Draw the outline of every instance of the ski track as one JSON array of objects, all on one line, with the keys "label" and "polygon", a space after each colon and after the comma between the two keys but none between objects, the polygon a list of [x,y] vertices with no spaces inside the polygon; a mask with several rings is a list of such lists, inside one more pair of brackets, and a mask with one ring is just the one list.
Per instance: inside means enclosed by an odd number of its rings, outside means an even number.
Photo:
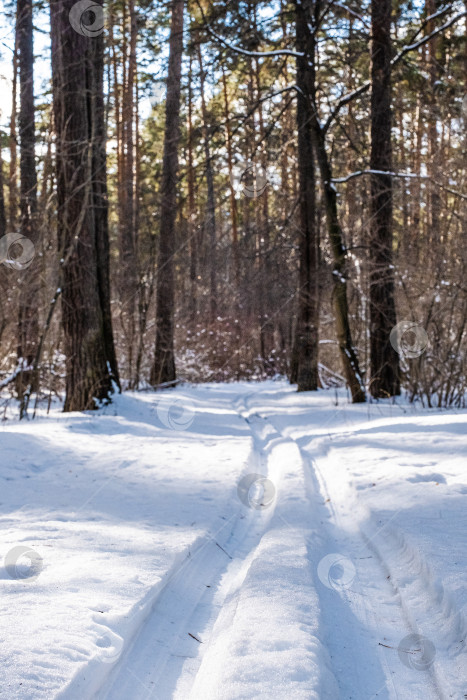
[{"label": "ski track", "polygon": [[[360,525],[352,534],[350,525],[344,523],[348,510],[341,504],[337,509],[334,504],[334,494],[320,467],[320,457],[313,459],[308,449],[304,450],[299,441],[285,434],[276,426],[284,438],[297,445],[306,466],[308,494],[311,502],[327,511],[322,522],[328,543],[328,550],[344,554],[350,560],[358,563],[356,579],[344,597],[345,605],[333,606],[325,587],[316,586],[321,595],[326,641],[333,663],[333,671],[340,688],[340,697],[358,700],[351,687],[358,688],[362,698],[381,698],[433,700],[460,697],[450,692],[450,681],[461,677],[465,673],[467,626],[463,613],[455,606],[453,598],[440,581],[434,580],[428,564],[419,551],[412,548],[401,531],[390,525],[381,526],[370,511],[360,513],[360,522],[368,521],[366,526]],[[397,648],[398,642],[408,634],[424,634],[435,643],[435,648],[446,652],[423,672],[405,668],[394,655],[388,656],[386,645]],[[369,664],[379,665],[385,670],[386,682],[375,694],[367,695],[361,692],[365,687],[364,672]],[[363,645],[372,640],[372,650],[368,649],[361,659],[353,648],[346,665],[341,665],[341,649],[355,644],[356,631],[363,621]],[[415,598],[419,601],[416,611],[411,604]],[[316,559],[310,551],[310,561]],[[262,415],[263,420],[267,421],[269,417]]]},{"label": "ski track", "polygon": [[[259,552],[262,539],[272,519],[280,517],[291,531],[302,531],[306,540],[309,574],[319,601],[319,629],[315,632],[329,659],[329,672],[319,698],[337,700],[429,700],[458,698],[449,691],[451,680],[462,672],[460,665],[465,650],[466,622],[449,591],[432,576],[427,563],[393,523],[382,525],[355,500],[348,505],[335,490],[332,478],[325,479],[324,464],[332,445],[326,430],[305,440],[291,437],[269,411],[261,392],[250,392],[232,396],[231,406],[247,423],[251,432],[252,450],[246,473],[259,473],[272,480],[280,497],[281,474],[276,464],[271,468],[272,445],[298,454],[302,465],[304,489],[309,503],[309,516],[305,523],[290,523],[277,512],[277,503],[265,511],[241,508],[217,530],[197,540],[185,558],[176,562],[166,578],[150,592],[133,638],[105,675],[86,686],[81,675],[81,689],[95,700],[200,700],[204,697],[205,679],[215,661],[220,629],[227,628],[235,619],[238,601],[233,605],[226,605],[238,592]],[[401,639],[413,633],[426,634],[441,652],[435,663],[422,672],[405,667],[398,658],[397,646]],[[323,557],[335,551],[355,564],[355,577],[350,586],[338,589],[324,586],[318,575],[318,566]]]},{"label": "ski track", "polygon": [[[259,542],[271,515],[268,511],[246,511],[242,510],[218,532],[206,538],[194,554],[188,557],[169,579],[155,601],[149,615],[137,633],[133,644],[120,660],[106,681],[105,688],[95,693],[94,700],[126,700],[130,698],[141,700],[168,700],[172,698],[187,698],[203,656],[203,649],[209,645],[209,634],[222,612],[222,606],[234,580],[245,576],[252,553]],[[266,460],[257,434],[252,430],[253,448],[248,470],[268,476]]]}]

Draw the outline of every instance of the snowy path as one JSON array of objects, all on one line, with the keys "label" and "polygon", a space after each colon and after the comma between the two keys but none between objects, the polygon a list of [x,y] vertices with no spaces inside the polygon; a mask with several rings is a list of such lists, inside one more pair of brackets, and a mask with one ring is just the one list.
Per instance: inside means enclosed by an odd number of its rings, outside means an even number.
[{"label": "snowy path", "polygon": [[[3,601],[1,646],[0,697],[78,700],[230,700],[260,698],[311,700],[435,699],[467,697],[466,611],[467,531],[467,412],[424,412],[405,405],[349,406],[341,393],[337,406],[333,392],[297,396],[285,383],[210,385],[160,394],[129,394],[118,398],[116,405],[96,414],[57,415],[31,423],[8,423],[0,429],[2,494],[0,512],[6,568],[0,574]],[[17,546],[33,549],[37,570],[12,567],[9,553]],[[250,474],[263,476],[264,491],[248,490]]]}]

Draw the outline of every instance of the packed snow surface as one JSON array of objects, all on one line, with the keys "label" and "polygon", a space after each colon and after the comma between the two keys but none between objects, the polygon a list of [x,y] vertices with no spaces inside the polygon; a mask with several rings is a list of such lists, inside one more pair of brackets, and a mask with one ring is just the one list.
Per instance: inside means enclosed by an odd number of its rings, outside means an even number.
[{"label": "packed snow surface", "polygon": [[399,400],[351,406],[344,391],[298,394],[284,382],[189,386],[156,393],[126,393],[98,412],[63,414],[59,409],[30,421],[7,420],[0,425],[0,515],[2,528],[0,697],[5,699],[124,700],[288,700],[459,699],[467,697],[467,411],[427,411]]}]

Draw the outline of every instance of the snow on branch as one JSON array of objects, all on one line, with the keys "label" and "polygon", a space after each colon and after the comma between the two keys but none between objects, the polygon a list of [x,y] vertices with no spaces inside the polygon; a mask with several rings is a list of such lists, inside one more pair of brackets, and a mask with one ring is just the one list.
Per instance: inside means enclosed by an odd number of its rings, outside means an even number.
[{"label": "snow on branch", "polygon": [[414,173],[401,173],[389,171],[385,171],[368,169],[366,170],[356,171],[342,178],[334,178],[330,181],[334,184],[344,184],[358,177],[369,175],[384,175],[396,178],[419,179],[427,180],[431,182],[451,194],[467,200],[467,195],[447,187],[441,183],[428,176]]},{"label": "snow on branch", "polygon": [[237,53],[251,57],[258,57],[262,58],[266,57],[283,56],[302,57],[306,54],[286,49],[260,52],[254,51],[250,51],[229,43],[223,38],[216,34],[208,24],[206,24],[205,28],[211,35],[215,39],[231,50]]},{"label": "snow on branch", "polygon": [[[467,16],[467,11],[460,12],[441,26],[434,30],[429,34],[418,41],[409,45],[407,45],[392,59],[391,65],[394,66],[408,53],[417,49],[432,39],[433,37],[449,28],[457,22]],[[431,17],[436,17],[436,14]]]},{"label": "snow on branch", "polygon": [[[431,40],[435,36],[443,32],[462,19],[467,16],[467,10],[457,14],[441,26],[434,30],[429,34],[418,41],[407,45],[392,59],[391,66],[393,67],[399,63],[404,56],[420,47]],[[351,92],[341,97],[332,111],[323,127],[324,134],[326,133],[334,120],[338,115],[342,108],[369,90],[372,82],[368,81]],[[443,9],[426,19],[421,28],[415,33],[415,38],[424,26],[430,21],[438,17],[446,12],[447,8]]]},{"label": "snow on branch", "polygon": [[337,2],[332,5],[335,7],[337,7],[347,12],[351,15],[359,20],[366,28],[370,29],[370,27],[369,23],[365,20],[365,18],[353,10],[349,7],[341,3]]}]

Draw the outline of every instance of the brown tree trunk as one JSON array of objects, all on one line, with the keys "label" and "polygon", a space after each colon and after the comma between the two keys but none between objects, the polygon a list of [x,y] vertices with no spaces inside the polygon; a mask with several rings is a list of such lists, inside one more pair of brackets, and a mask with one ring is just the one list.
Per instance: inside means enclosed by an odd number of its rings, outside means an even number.
[{"label": "brown tree trunk", "polygon": [[[37,216],[37,181],[35,161],[35,129],[33,67],[33,39],[32,0],[17,0],[17,22],[16,29],[19,60],[20,98],[19,127],[20,145],[20,215],[21,219],[20,234],[32,241],[36,247],[39,242],[39,236]],[[17,351],[18,365],[21,370],[17,377],[16,386],[18,395],[21,399],[29,383],[34,392],[37,388],[37,377],[32,377],[31,368],[37,350],[38,334],[39,258],[37,254],[31,265],[21,275],[19,286],[19,298],[17,340]]]},{"label": "brown tree trunk", "polygon": [[[439,170],[441,144],[439,143],[438,128],[440,117],[436,89],[440,74],[440,68],[437,58],[437,52],[439,37],[435,36],[428,43],[428,70],[430,78],[429,82],[428,105],[428,150],[427,169],[429,177],[433,180],[428,186],[429,195],[428,200],[429,246],[436,251],[441,251],[440,228],[441,200],[439,190],[435,182],[439,181]],[[437,9],[436,0],[426,0],[425,6],[427,15],[433,15]],[[431,21],[427,27],[427,34],[431,33],[435,28],[435,22]],[[433,259],[438,260],[437,254]]]},{"label": "brown tree trunk", "polygon": [[311,128],[312,113],[310,96],[313,92],[314,81],[314,36],[306,31],[306,17],[302,4],[296,3],[296,39],[297,51],[305,55],[297,59],[297,110],[300,220],[299,247],[300,268],[298,298],[298,315],[295,333],[293,356],[292,379],[298,384],[298,391],[318,390],[318,379],[319,287],[318,282],[319,242],[316,221],[315,167]]},{"label": "brown tree trunk", "polygon": [[15,44],[13,56],[12,69],[13,74],[12,79],[12,106],[11,111],[9,140],[10,146],[9,181],[9,202],[8,225],[11,232],[16,231],[18,215],[18,199],[17,176],[17,133],[16,129],[17,109],[17,87],[18,65],[18,33],[16,30],[15,35]]},{"label": "brown tree trunk", "polygon": [[0,239],[6,234],[7,227],[5,206],[4,191],[4,182],[3,163],[3,159],[2,150],[0,144]]},{"label": "brown tree trunk", "polygon": [[[268,185],[262,194],[258,203],[259,225],[257,232],[258,245],[259,267],[258,283],[261,288],[258,296],[262,301],[259,318],[260,324],[260,343],[263,368],[267,374],[274,374],[275,369],[272,363],[274,344],[274,328],[272,290],[273,283],[271,269],[269,198]],[[261,89],[262,83],[260,62],[255,58],[255,66],[256,88],[258,104],[258,117],[259,135],[262,145],[257,166],[261,166],[262,176],[266,177],[267,164],[266,137],[263,114],[263,106],[261,100]],[[256,11],[254,12],[256,30]]]},{"label": "brown tree trunk", "polygon": [[105,110],[103,86],[104,82],[104,63],[103,36],[94,37],[89,43],[89,58],[87,69],[88,92],[89,96],[88,102],[91,121],[89,136],[92,146],[92,204],[94,220],[97,262],[97,274],[98,290],[103,322],[103,337],[108,368],[112,379],[120,389],[120,382],[114,341],[111,308],[110,277],[110,255],[108,213],[107,169],[106,146],[106,129]]},{"label": "brown tree trunk", "polygon": [[205,76],[200,43],[198,41],[197,48],[200,76],[201,105],[202,109],[204,149],[206,161],[207,200],[205,225],[208,235],[210,253],[209,258],[210,284],[210,320],[213,324],[217,315],[217,272],[216,249],[216,229],[215,208],[214,183],[212,163],[210,143],[210,132],[205,96]]},{"label": "brown tree trunk", "polygon": [[138,266],[135,223],[134,148],[134,102],[136,67],[136,50],[137,30],[134,0],[129,0],[128,5],[129,37],[129,46],[128,65],[122,99],[122,130],[123,134],[122,151],[122,195],[120,227],[120,257],[121,265],[120,286],[122,323],[125,332],[128,361],[128,376],[130,388],[134,383],[134,353],[135,331],[135,316],[138,291]]},{"label": "brown tree trunk", "polygon": [[[227,85],[224,65],[222,68],[222,78],[224,102],[224,115],[226,127],[226,137],[227,161],[229,176],[230,211],[232,224],[232,252],[234,279],[236,291],[236,295],[238,295],[240,280],[240,268],[238,242],[238,217],[237,204],[233,179],[233,157],[232,140],[230,120],[230,112]],[[239,299],[236,299],[237,304]]]},{"label": "brown tree trunk", "polygon": [[167,85],[163,166],[161,189],[161,216],[156,299],[156,338],[154,362],[152,367],[150,380],[152,385],[156,386],[162,383],[174,381],[176,377],[174,353],[174,278],[175,228],[177,200],[178,147],[180,135],[180,107],[181,67],[183,47],[184,0],[172,0],[172,10],[171,31],[169,45],[169,61]]},{"label": "brown tree trunk", "polygon": [[[4,194],[4,185],[3,162],[2,151],[0,145],[0,239],[6,234],[7,228]],[[7,297],[6,289],[7,285],[4,275],[0,274],[0,349],[2,342],[2,337],[7,324],[7,314],[4,306],[4,302]]]},{"label": "brown tree trunk", "polygon": [[[347,291],[346,251],[341,227],[339,221],[336,190],[332,182],[332,171],[326,144],[326,134],[320,123],[317,110],[316,85],[311,85],[310,89],[312,129],[313,141],[323,187],[323,198],[326,211],[326,221],[333,259],[333,302],[336,324],[336,334],[345,377],[350,389],[353,403],[365,402],[366,398],[363,379],[360,371],[356,349],[353,344],[349,315],[349,309]],[[316,2],[313,9],[311,0],[303,0],[303,7],[306,14],[308,33],[314,33],[319,23],[320,4]],[[316,62],[316,50],[315,52],[314,63]]]},{"label": "brown tree trunk", "polygon": [[392,183],[391,96],[391,0],[372,0],[371,82],[371,169],[380,172],[371,174],[371,204],[369,260],[370,266],[369,278],[370,328],[370,392],[376,399],[400,394],[399,368],[398,356],[390,343],[390,333],[396,322],[394,294]]},{"label": "brown tree trunk", "polygon": [[188,85],[188,172],[187,180],[188,190],[188,233],[190,244],[190,290],[189,309],[190,319],[193,327],[195,326],[197,314],[197,265],[198,253],[196,223],[195,194],[195,177],[193,151],[193,89],[192,82],[193,70],[192,72],[193,58],[190,53]]},{"label": "brown tree trunk", "polygon": [[101,191],[93,189],[97,174],[95,168],[100,167],[100,179],[105,165],[95,166],[101,146],[96,143],[101,126],[96,120],[96,112],[100,109],[101,95],[92,95],[96,90],[102,91],[101,79],[94,74],[96,63],[102,66],[103,35],[90,38],[82,35],[71,26],[68,16],[75,0],[51,0],[52,65],[56,153],[58,214],[58,237],[61,260],[62,315],[66,361],[66,395],[64,411],[93,409],[100,400],[109,400],[112,389],[112,373],[106,340],[103,308],[99,287],[100,247],[96,237],[105,237],[105,230],[96,226],[96,210],[102,211],[104,199]]}]

